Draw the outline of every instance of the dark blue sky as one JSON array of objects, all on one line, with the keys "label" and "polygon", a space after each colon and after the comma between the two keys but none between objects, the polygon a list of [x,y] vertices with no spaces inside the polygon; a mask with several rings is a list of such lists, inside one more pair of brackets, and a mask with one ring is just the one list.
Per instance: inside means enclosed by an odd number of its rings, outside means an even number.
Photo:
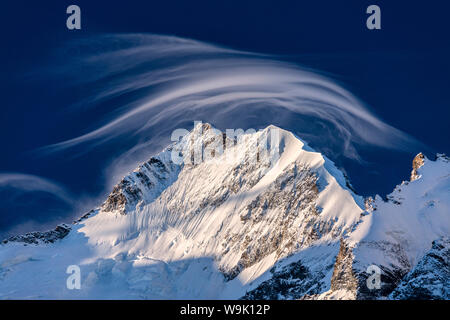
[{"label": "dark blue sky", "polygon": [[[0,159],[0,171],[26,173],[50,179],[64,186],[75,197],[94,198],[102,192],[105,182],[100,178],[102,152],[75,159],[66,154],[48,158],[34,156],[31,150],[77,136],[92,128],[85,120],[85,115],[70,114],[70,122],[62,110],[79,100],[91,88],[69,87],[60,79],[36,80],[35,71],[50,63],[53,55],[63,44],[77,38],[104,33],[152,33],[174,35],[231,47],[235,49],[274,54],[302,65],[323,71],[365,102],[375,114],[389,124],[413,136],[429,147],[429,157],[434,152],[450,154],[450,97],[450,49],[448,15],[450,7],[443,1],[320,1],[78,1],[2,1],[0,28],[2,37],[0,82],[2,101],[0,109],[0,136],[3,153]],[[367,163],[362,165],[343,158],[334,160],[345,169],[357,191],[364,195],[389,193],[395,185],[408,178],[412,157],[421,150],[398,152],[381,149],[363,149],[359,151]],[[0,235],[7,230],[30,221],[37,223],[24,229],[66,218],[73,213],[65,205],[44,195],[21,194],[3,187],[0,191],[2,203],[0,210]],[[369,4],[378,4],[382,11],[382,30],[370,31],[365,26],[365,10]],[[80,5],[82,14],[82,31],[70,31],[66,29],[66,7],[71,4]],[[94,118],[102,114],[92,113]]]}]

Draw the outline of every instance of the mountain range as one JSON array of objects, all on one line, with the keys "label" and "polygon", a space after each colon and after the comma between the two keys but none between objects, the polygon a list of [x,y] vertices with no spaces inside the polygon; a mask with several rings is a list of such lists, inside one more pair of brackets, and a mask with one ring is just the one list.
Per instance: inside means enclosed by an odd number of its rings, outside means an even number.
[{"label": "mountain range", "polygon": [[[62,224],[47,232],[34,232],[5,239],[0,245],[0,299],[18,298],[23,299],[450,299],[450,159],[439,153],[433,161],[420,154],[414,157],[411,178],[396,186],[391,195],[365,198],[357,194],[346,177],[331,160],[288,131],[273,126],[235,136],[220,132],[207,123],[200,123],[190,132],[145,162],[118,182],[104,202],[71,224]],[[76,265],[80,271],[80,289],[72,289],[67,286],[68,267]]]}]

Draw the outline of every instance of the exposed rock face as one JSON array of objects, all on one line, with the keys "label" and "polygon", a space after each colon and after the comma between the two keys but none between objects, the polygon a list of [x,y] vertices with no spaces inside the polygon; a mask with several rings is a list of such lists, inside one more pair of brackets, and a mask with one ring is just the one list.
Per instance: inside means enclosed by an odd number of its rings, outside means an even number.
[{"label": "exposed rock face", "polygon": [[[227,279],[232,279],[244,269],[258,262],[268,255],[276,253],[277,260],[291,253],[303,246],[309,245],[321,235],[329,233],[333,230],[333,224],[322,223],[318,218],[319,213],[315,205],[318,193],[317,178],[314,173],[300,164],[295,163],[283,174],[278,177],[272,186],[258,196],[246,206],[240,216],[243,226],[239,233],[227,234],[225,241],[225,251],[234,246],[239,246],[244,250],[236,266],[226,274]],[[269,228],[265,228],[265,232],[251,232],[260,225],[269,224]],[[269,222],[265,215],[271,216]]]},{"label": "exposed rock face", "polygon": [[[155,200],[169,185],[175,181],[179,172],[184,168],[188,169],[199,164],[206,158],[210,159],[220,156],[220,154],[215,154],[216,148],[216,144],[221,144],[220,148],[222,152],[237,142],[227,137],[225,133],[218,133],[210,124],[202,123],[194,128],[193,132],[189,136],[185,138],[186,142],[181,149],[179,144],[174,144],[165,149],[162,153],[150,159],[142,164],[129,175],[123,178],[114,188],[102,206],[102,211],[109,212],[117,212],[123,215],[139,206],[143,206]],[[172,152],[178,151],[180,158],[184,159],[182,163],[174,163],[171,158]],[[252,170],[248,167],[243,166],[236,168],[235,175],[239,175],[241,170]]]},{"label": "exposed rock face", "polygon": [[334,267],[333,274],[331,280],[331,290],[345,290],[353,292],[356,292],[358,285],[358,280],[355,275],[353,269],[353,255],[351,249],[344,239],[341,239],[339,252],[336,257],[336,261]]},{"label": "exposed rock face", "polygon": [[441,299],[450,300],[450,288],[449,284],[450,278],[450,237],[444,237],[433,241],[431,249],[417,264],[402,280],[389,297],[393,299],[401,299],[428,300]]},{"label": "exposed rock face", "polygon": [[335,263],[335,258],[339,250],[339,243],[334,242],[318,246],[312,246],[307,249],[291,255],[278,261],[265,277],[267,280],[255,284],[240,298],[245,300],[266,299],[280,300],[285,299],[289,300],[296,299],[309,300],[314,299],[318,299],[321,293],[329,291],[330,287],[330,281]]},{"label": "exposed rock face", "polygon": [[[358,228],[363,229],[369,224],[370,229],[358,236],[350,234],[346,241],[341,241],[341,245],[336,261],[329,291],[321,294],[302,297],[309,299],[447,299],[450,291],[449,256],[449,239],[445,237],[433,242],[432,249],[428,251],[435,236],[448,233],[449,225],[448,213],[450,178],[449,158],[438,154],[435,161],[430,161],[420,153],[413,161],[413,169],[411,182],[404,182],[396,187],[392,193],[384,200],[379,196],[367,198],[365,202],[366,212],[362,214],[361,221],[354,231],[358,235]],[[366,281],[374,274],[369,272],[372,267],[380,269],[380,287],[369,286]],[[352,246],[346,245],[348,241],[353,242]]]},{"label": "exposed rock face", "polygon": [[424,162],[426,159],[426,158],[422,153],[418,153],[413,160],[412,165],[412,169],[413,167],[411,174],[410,181],[412,181],[416,180],[419,176],[418,169],[423,166]]},{"label": "exposed rock face", "polygon": [[325,274],[321,272],[314,273],[304,266],[301,261],[297,261],[286,266],[278,271],[274,268],[270,270],[271,274],[271,279],[264,282],[255,289],[246,293],[241,299],[246,300],[287,300],[300,299],[307,295],[313,295],[321,292],[324,288],[322,280],[325,276]]},{"label": "exposed rock face", "polygon": [[86,213],[72,223],[76,224],[74,223],[79,223],[96,213],[96,210],[90,210],[90,211]]},{"label": "exposed rock face", "polygon": [[164,162],[156,157],[152,157],[146,162],[142,164],[131,174],[123,178],[115,187],[102,206],[102,210],[106,212],[118,212],[121,214],[126,214],[126,212],[133,209],[139,204],[144,205],[154,200],[167,185],[171,183],[171,177],[178,169],[176,165],[171,162]]},{"label": "exposed rock face", "polygon": [[380,241],[376,242],[362,242],[359,246],[376,254],[380,252],[394,261],[396,263],[386,263],[385,265],[377,264],[372,264],[381,270],[380,278],[380,288],[369,288],[367,285],[367,281],[370,275],[366,270],[371,264],[361,264],[358,260],[353,262],[353,271],[358,282],[356,294],[356,299],[367,300],[372,300],[387,297],[398,285],[409,270],[410,270],[411,266],[405,255],[402,245],[386,241]]},{"label": "exposed rock face", "polygon": [[62,239],[70,233],[71,227],[66,224],[60,224],[53,230],[48,231],[44,232],[37,232],[39,231],[27,233],[24,235],[13,236],[9,238],[2,241],[3,245],[9,242],[19,242],[27,244],[53,243],[58,240]]},{"label": "exposed rock face", "polygon": [[[370,274],[356,266],[352,251],[343,239],[341,242],[340,249],[335,261],[330,290],[323,293],[320,291],[316,293],[310,291],[300,298],[303,299],[352,299],[365,300],[384,299],[407,300],[419,300],[450,299],[450,238],[444,237],[432,242],[432,249],[412,268],[406,264],[403,268],[393,265],[379,265],[380,271],[381,288],[368,288],[367,281]],[[401,248],[391,248],[389,243],[388,247],[383,248],[384,252],[391,253],[397,252],[401,256]],[[271,292],[267,285],[261,287],[267,292]],[[267,280],[264,284],[271,282]]]}]

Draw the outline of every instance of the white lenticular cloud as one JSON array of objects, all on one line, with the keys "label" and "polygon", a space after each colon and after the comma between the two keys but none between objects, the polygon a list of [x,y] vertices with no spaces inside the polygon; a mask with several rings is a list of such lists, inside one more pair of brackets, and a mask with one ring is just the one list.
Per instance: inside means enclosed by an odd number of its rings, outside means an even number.
[{"label": "white lenticular cloud", "polygon": [[47,179],[38,176],[20,173],[0,173],[0,189],[4,188],[7,189],[14,189],[19,190],[23,192],[45,192],[51,194],[67,203],[71,204],[73,202],[72,198],[66,190],[62,187],[56,183]]},{"label": "white lenticular cloud", "polygon": [[[202,120],[223,128],[254,127],[266,125],[276,120],[276,125],[283,127],[283,121],[294,115],[311,119],[303,122],[296,128],[284,127],[293,131],[309,142],[322,141],[315,144],[320,148],[320,143],[338,146],[340,154],[350,158],[358,159],[357,145],[369,145],[407,151],[419,144],[413,138],[385,123],[368,110],[366,106],[348,91],[332,80],[300,66],[278,60],[274,57],[233,50],[196,41],[173,37],[142,34],[112,35],[85,39],[73,44],[85,52],[83,56],[60,71],[70,75],[76,83],[85,85],[96,84],[97,91],[78,103],[77,107],[90,108],[102,103],[110,103],[111,114],[98,119],[96,128],[80,136],[45,147],[46,152],[61,151],[81,144],[85,150],[119,137],[136,137],[138,142],[133,149],[170,137],[170,132],[192,120]],[[326,129],[314,133],[307,128],[310,122],[319,123]],[[125,103],[121,100],[117,102],[117,97],[128,97]]]}]

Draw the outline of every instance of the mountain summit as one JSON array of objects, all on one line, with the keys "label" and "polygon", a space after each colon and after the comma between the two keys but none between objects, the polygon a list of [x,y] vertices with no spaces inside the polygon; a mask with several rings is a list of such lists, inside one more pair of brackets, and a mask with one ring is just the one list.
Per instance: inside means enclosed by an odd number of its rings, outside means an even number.
[{"label": "mountain summit", "polygon": [[[303,141],[287,131],[271,126],[257,132],[222,133],[208,124],[199,123],[188,133],[141,165],[118,183],[102,205],[88,213],[72,225],[61,225],[54,231],[17,236],[6,240],[0,246],[0,298],[192,299],[330,299],[401,298],[418,297],[449,298],[448,275],[440,274],[438,278],[448,282],[428,281],[426,277],[439,262],[448,268],[449,207],[450,169],[449,159],[442,154],[433,162],[422,156],[416,161],[410,181],[401,183],[385,200],[378,196],[365,200],[354,193],[342,173],[329,159],[313,150]],[[66,285],[68,266],[78,266],[80,271],[80,289],[70,290]],[[369,283],[372,269],[380,272],[380,286],[374,288]]]}]

